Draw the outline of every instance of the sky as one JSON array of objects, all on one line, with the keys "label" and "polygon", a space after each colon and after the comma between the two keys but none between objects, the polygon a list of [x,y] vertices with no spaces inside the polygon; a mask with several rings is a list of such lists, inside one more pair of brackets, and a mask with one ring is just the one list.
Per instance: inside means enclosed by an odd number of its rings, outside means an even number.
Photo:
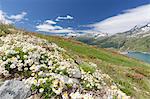
[{"label": "sky", "polygon": [[137,25],[146,25],[144,24],[150,23],[150,0],[0,0],[0,22],[7,24],[13,24],[17,27],[26,29],[26,30],[39,32],[51,34],[56,34],[77,33],[88,33],[92,32],[94,33],[101,32],[106,33],[113,34],[126,31],[131,29],[132,28]]}]

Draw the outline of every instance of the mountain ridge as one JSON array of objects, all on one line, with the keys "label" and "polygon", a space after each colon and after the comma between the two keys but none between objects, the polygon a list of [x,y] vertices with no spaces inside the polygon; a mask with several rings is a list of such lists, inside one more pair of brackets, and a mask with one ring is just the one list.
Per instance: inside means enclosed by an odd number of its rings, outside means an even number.
[{"label": "mountain ridge", "polygon": [[128,31],[121,33],[113,34],[115,35],[101,37],[98,39],[91,38],[89,39],[85,37],[86,38],[79,38],[81,37],[75,38],[75,39],[88,44],[95,45],[99,47],[106,48],[113,48],[125,51],[128,50],[136,51],[140,51],[149,52],[150,50],[150,46],[148,42],[150,42],[149,40],[150,36],[150,24],[145,24],[147,25],[140,26],[136,26]]}]

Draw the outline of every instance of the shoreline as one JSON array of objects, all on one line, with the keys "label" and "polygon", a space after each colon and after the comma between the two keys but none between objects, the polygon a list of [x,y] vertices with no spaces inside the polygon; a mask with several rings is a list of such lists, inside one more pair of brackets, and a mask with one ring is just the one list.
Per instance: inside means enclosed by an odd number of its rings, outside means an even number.
[{"label": "shoreline", "polygon": [[150,53],[149,52],[145,52],[133,51],[126,51],[122,52],[119,52],[120,54],[133,58],[137,59],[144,62],[145,63],[146,63],[150,64],[150,59],[149,61],[150,55]]},{"label": "shoreline", "polygon": [[119,51],[120,54],[125,55],[126,55],[131,52],[134,53],[132,52],[138,53],[149,54],[150,56],[150,52],[146,52],[138,51]]}]

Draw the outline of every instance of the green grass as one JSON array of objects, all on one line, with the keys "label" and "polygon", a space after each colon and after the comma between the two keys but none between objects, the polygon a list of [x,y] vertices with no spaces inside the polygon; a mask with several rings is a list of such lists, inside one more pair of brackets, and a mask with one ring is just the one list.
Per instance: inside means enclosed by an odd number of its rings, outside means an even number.
[{"label": "green grass", "polygon": [[81,68],[86,72],[90,73],[94,73],[96,69],[96,68],[92,66],[87,63],[83,63],[78,66]]},{"label": "green grass", "polygon": [[11,29],[13,28],[14,29],[16,28],[12,25],[8,25],[0,24],[0,36],[7,35],[5,34],[10,34],[12,32],[8,29],[12,28]]},{"label": "green grass", "polygon": [[[104,49],[98,48],[93,47],[79,42],[68,39],[65,39],[60,37],[56,37],[39,34],[33,33],[35,35],[41,38],[43,38],[49,40],[50,42],[54,42],[65,49],[66,49],[69,54],[71,55],[75,60],[77,56],[81,58],[80,59],[88,62],[90,61],[96,63],[98,66],[102,71],[102,72],[106,73],[111,76],[121,90],[127,94],[139,99],[149,99],[150,97],[150,64],[144,63],[140,61],[124,56],[112,51]],[[90,69],[86,66],[88,65],[81,65],[85,70],[89,70]],[[139,79],[138,75],[141,75],[142,77],[143,78]],[[132,76],[128,76],[128,74],[132,74]]]},{"label": "green grass", "polygon": [[85,44],[70,40],[61,38],[59,37],[46,36],[39,34],[37,34],[39,37],[44,38],[52,42],[54,42],[58,44],[60,46],[66,49],[67,50],[72,51],[70,52],[75,53],[82,56],[97,58],[103,60],[101,61],[106,61],[111,63],[120,65],[125,66],[141,66],[150,67],[150,65],[146,64],[147,63],[140,62],[136,60],[131,58],[125,57],[123,55],[119,55],[119,54],[115,52],[107,51],[104,49],[97,48],[91,47]]}]

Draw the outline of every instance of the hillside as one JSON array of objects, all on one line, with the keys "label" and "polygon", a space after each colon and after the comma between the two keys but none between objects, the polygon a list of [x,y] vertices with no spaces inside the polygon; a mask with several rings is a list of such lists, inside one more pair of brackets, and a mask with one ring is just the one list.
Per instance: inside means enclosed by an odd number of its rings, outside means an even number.
[{"label": "hillside", "polygon": [[127,51],[125,50],[140,51],[149,52],[150,50],[150,24],[146,24],[148,25],[140,26],[136,26],[130,30],[122,33],[118,33],[114,35],[110,36],[106,36],[98,38],[98,39],[93,38],[79,37],[75,39],[78,40],[88,44],[95,45],[99,47],[106,48],[113,48],[118,49],[124,51],[124,50]]},{"label": "hillside", "polygon": [[[45,35],[35,34],[39,37],[41,37],[49,40],[50,41],[54,42],[60,46],[66,49],[71,55],[75,59],[89,61],[91,61],[97,64],[98,66],[102,71],[103,72],[111,76],[115,82],[121,90],[129,95],[136,97],[145,99],[150,97],[149,94],[150,88],[149,84],[150,76],[150,65],[133,59],[129,58],[125,56],[119,55],[118,53],[103,49],[99,48],[92,47],[79,42],[74,41],[58,37],[44,36]],[[140,94],[137,94],[138,93]]]},{"label": "hillside", "polygon": [[[3,45],[3,43],[7,45],[8,44],[12,43],[10,39],[15,40],[20,44],[26,49],[32,47],[38,50],[38,51],[33,52],[33,54],[47,50],[49,50],[48,53],[50,53],[54,54],[60,57],[56,57],[57,60],[56,63],[60,61],[64,62],[64,61],[68,64],[64,64],[65,70],[61,70],[62,68],[59,68],[57,71],[53,70],[50,72],[52,73],[60,75],[64,75],[68,77],[70,79],[75,78],[74,82],[75,80],[79,81],[79,84],[81,84],[84,90],[80,93],[75,93],[72,95],[76,96],[80,94],[83,96],[87,96],[89,92],[93,91],[95,95],[94,89],[95,90],[101,91],[97,93],[104,93],[99,96],[100,97],[101,95],[105,97],[109,95],[107,95],[108,90],[115,90],[116,92],[116,87],[112,89],[112,85],[117,86],[117,91],[119,91],[120,95],[124,95],[127,99],[126,95],[131,96],[132,97],[136,99],[149,99],[150,97],[150,65],[136,60],[119,54],[115,52],[109,50],[98,48],[84,44],[80,42],[71,40],[72,39],[67,39],[59,37],[51,36],[35,33],[28,32],[14,29],[11,29],[7,27],[2,31],[6,30],[10,32],[7,33],[3,32],[2,37],[3,42],[1,42],[1,48]],[[80,74],[81,72],[84,77],[82,78],[74,77],[75,75],[71,74],[71,72],[66,71],[66,70],[70,70],[70,68],[74,68],[74,73]],[[110,94],[109,97],[117,98],[119,99],[116,94],[112,94],[112,97]],[[32,74],[26,75],[29,74],[25,72],[25,73],[21,74],[26,77],[28,77]],[[41,74],[46,71],[47,73],[47,69],[42,69],[43,72],[38,72],[34,74],[40,73]],[[88,84],[91,85],[92,82],[97,85],[90,86],[84,86]],[[53,92],[50,91],[50,93],[45,93],[42,95],[46,96]],[[98,79],[98,84],[95,83],[93,79]],[[92,77],[92,81],[86,80],[89,77]],[[46,85],[42,85],[40,85],[45,87],[43,88],[49,87]],[[100,89],[96,86],[100,84]],[[105,90],[104,92],[100,92],[102,91],[102,89],[106,89]],[[70,84],[68,84],[67,87],[70,88]],[[20,52],[20,56],[24,53]],[[95,77],[93,73],[97,73]],[[24,40],[24,43],[19,42]],[[58,58],[63,57],[62,60]],[[64,88],[62,87],[59,89],[61,90]],[[40,49],[37,49],[41,47],[42,46],[44,46]],[[27,46],[31,44],[33,46]],[[1,54],[1,57],[3,57],[3,54]],[[73,66],[68,68],[67,66]],[[102,84],[103,81],[106,84]],[[80,87],[76,87],[81,90]],[[34,90],[37,87],[33,87]],[[43,92],[43,89],[39,90]],[[51,94],[51,95],[55,95],[55,93]],[[15,44],[19,47],[20,45]],[[68,91],[67,95],[70,94]],[[60,76],[55,76],[62,78]],[[83,79],[85,78],[87,75],[87,78]],[[7,77],[4,79],[8,79]],[[47,60],[46,56],[45,57]],[[72,65],[67,65],[70,64]],[[40,78],[35,78],[38,79]],[[30,78],[29,81],[31,80]],[[125,96],[124,93],[126,94]]]}]

